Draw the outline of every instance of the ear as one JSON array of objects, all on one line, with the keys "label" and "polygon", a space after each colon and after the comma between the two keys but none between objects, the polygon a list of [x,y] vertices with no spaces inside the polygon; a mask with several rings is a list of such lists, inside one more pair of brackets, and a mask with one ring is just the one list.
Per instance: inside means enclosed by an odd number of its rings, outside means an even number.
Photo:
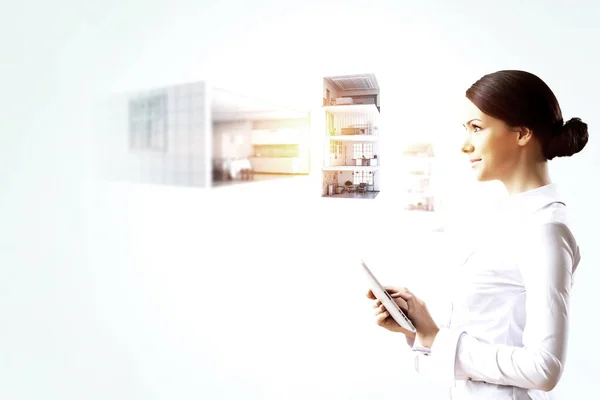
[{"label": "ear", "polygon": [[516,129],[517,137],[517,144],[520,146],[524,146],[528,143],[533,139],[533,135],[532,130],[526,127],[521,127]]}]

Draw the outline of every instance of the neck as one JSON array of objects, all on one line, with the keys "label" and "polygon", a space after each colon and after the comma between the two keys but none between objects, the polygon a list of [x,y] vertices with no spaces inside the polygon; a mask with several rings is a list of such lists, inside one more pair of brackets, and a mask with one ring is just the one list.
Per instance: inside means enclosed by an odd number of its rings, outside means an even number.
[{"label": "neck", "polygon": [[534,163],[523,168],[517,169],[509,178],[501,180],[510,196],[541,187],[551,183],[548,170],[548,162],[544,160]]}]

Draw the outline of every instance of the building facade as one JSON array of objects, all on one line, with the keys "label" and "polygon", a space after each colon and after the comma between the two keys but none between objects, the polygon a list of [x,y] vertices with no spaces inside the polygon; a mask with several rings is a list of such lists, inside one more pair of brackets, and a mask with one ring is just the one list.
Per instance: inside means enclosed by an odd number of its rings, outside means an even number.
[{"label": "building facade", "polygon": [[323,111],[325,115],[324,137],[325,155],[322,166],[322,196],[331,197],[375,198],[381,189],[377,174],[381,167],[379,117],[380,113],[379,86],[374,74],[364,74],[360,75],[332,76],[323,78]]}]

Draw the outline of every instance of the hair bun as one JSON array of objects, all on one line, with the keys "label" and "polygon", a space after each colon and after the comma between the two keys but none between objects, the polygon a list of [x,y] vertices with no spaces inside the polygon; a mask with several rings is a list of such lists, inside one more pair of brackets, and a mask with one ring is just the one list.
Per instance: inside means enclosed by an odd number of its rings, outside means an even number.
[{"label": "hair bun", "polygon": [[556,157],[569,157],[579,152],[584,148],[588,141],[588,127],[586,123],[582,122],[580,118],[572,118],[566,122],[547,144],[545,151],[546,159],[550,160]]}]

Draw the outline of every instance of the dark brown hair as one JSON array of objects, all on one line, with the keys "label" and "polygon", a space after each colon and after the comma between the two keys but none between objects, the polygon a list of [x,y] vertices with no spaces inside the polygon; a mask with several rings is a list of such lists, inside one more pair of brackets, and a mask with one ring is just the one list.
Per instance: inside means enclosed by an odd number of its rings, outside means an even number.
[{"label": "dark brown hair", "polygon": [[549,160],[555,157],[567,157],[579,152],[584,148],[588,140],[587,124],[583,122],[578,118],[573,118],[564,123],[560,106],[554,94],[548,86],[537,76],[528,72],[516,70],[504,70],[485,75],[471,86],[466,92],[466,97],[484,113],[494,118],[502,120],[511,127],[528,127],[542,144],[543,155]]}]

